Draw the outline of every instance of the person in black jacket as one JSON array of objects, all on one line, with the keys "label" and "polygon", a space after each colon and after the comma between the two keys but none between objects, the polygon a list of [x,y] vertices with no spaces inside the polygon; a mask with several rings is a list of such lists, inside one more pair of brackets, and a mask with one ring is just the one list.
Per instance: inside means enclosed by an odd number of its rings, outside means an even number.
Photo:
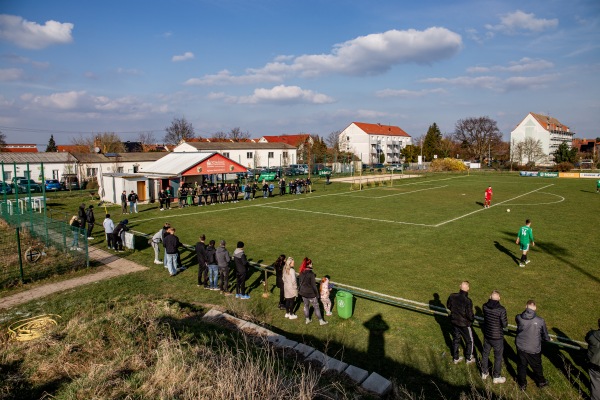
[{"label": "person in black jacket", "polygon": [[279,302],[278,306],[280,310],[285,308],[284,286],[283,279],[283,271],[285,264],[286,260],[286,256],[283,254],[278,257],[278,259],[273,263],[273,267],[275,271],[276,279],[276,285],[280,291]]},{"label": "person in black jacket", "polygon": [[128,200],[127,194],[125,190],[124,189],[121,195],[122,214],[128,214],[127,200]]},{"label": "person in black jacket", "polygon": [[246,288],[245,283],[248,271],[249,265],[246,256],[244,252],[244,243],[240,241],[237,243],[237,247],[233,254],[233,258],[235,263],[236,271],[236,298],[243,299],[250,299],[250,296],[246,294]]},{"label": "person in black jacket", "polygon": [[88,209],[86,211],[86,221],[88,224],[87,233],[87,237],[88,241],[93,239],[92,235],[92,231],[95,224],[95,218],[93,210],[93,205],[89,205]]},{"label": "person in black jacket", "polygon": [[199,237],[199,242],[196,243],[195,248],[198,263],[199,267],[197,285],[206,289],[210,289],[210,286],[208,284],[208,265],[207,261],[206,252],[205,235],[203,234]]},{"label": "person in black jacket", "polygon": [[484,381],[488,376],[489,367],[488,362],[490,353],[492,348],[494,349],[493,383],[504,383],[507,379],[501,376],[502,361],[504,345],[503,330],[508,325],[506,309],[500,303],[500,295],[498,291],[494,290],[491,294],[489,300],[483,305],[484,323],[483,331],[484,337],[484,344],[481,363],[482,373],[481,377]]},{"label": "person in black jacket", "polygon": [[318,288],[317,288],[315,275],[312,269],[312,262],[309,262],[300,274],[299,279],[300,284],[299,287],[299,295],[303,297],[305,321],[307,325],[311,322],[310,315],[310,305],[313,306],[315,315],[317,316],[321,325],[326,325],[328,322],[323,319],[320,311],[318,299],[319,295]]},{"label": "person in black jacket", "polygon": [[467,296],[470,286],[468,281],[463,281],[460,286],[460,291],[450,295],[447,301],[447,307],[450,312],[450,320],[453,327],[453,337],[452,350],[453,362],[456,364],[463,360],[463,356],[459,357],[459,348],[461,341],[461,336],[465,342],[465,355],[466,363],[470,364],[475,362],[473,343],[473,331],[471,327],[474,318],[472,300]]},{"label": "person in black jacket", "polygon": [[124,232],[129,230],[128,226],[127,228],[128,220],[126,219],[122,221],[115,227],[115,228],[113,232],[113,237],[115,249],[118,252],[123,252],[123,234]]},{"label": "person in black jacket", "polygon": [[175,276],[181,270],[177,266],[178,247],[181,247],[182,245],[178,238],[175,234],[175,228],[170,227],[167,231],[169,234],[164,237],[163,241],[163,245],[165,249],[165,257],[167,261],[167,267],[169,271],[171,277]]},{"label": "person in black jacket", "polygon": [[86,232],[85,227],[87,220],[85,205],[83,202],[79,207],[78,212],[78,218],[80,226],[80,232],[82,235]]},{"label": "person in black jacket", "polygon": [[215,241],[211,240],[205,250],[206,254],[206,261],[208,265],[209,275],[209,283],[210,289],[215,291],[219,290],[218,285],[218,264],[216,258],[216,254]]},{"label": "person in black jacket", "polygon": [[[590,330],[586,335],[585,339],[588,344],[587,358],[589,363],[590,389],[590,396],[591,400],[600,400],[600,329],[595,330]],[[600,328],[600,318],[598,321],[598,328]]]},{"label": "person in black jacket", "polygon": [[527,386],[527,366],[530,365],[533,371],[533,377],[534,381],[539,388],[549,385],[544,377],[541,356],[542,349],[541,344],[542,341],[551,341],[547,329],[546,324],[544,319],[536,315],[537,306],[534,300],[529,300],[526,305],[526,308],[524,312],[516,316],[517,331],[515,342],[517,349],[518,362],[517,371],[517,382],[522,390],[525,390]]}]

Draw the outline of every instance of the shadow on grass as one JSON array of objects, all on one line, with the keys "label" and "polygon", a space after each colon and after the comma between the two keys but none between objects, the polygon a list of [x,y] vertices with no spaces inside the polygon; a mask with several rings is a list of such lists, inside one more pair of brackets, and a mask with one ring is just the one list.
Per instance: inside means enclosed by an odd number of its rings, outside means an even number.
[{"label": "shadow on grass", "polygon": [[544,242],[536,245],[536,247],[549,254],[556,259],[598,283],[600,283],[600,278],[593,275],[567,259],[570,254],[568,249],[557,244],[552,242]]},{"label": "shadow on grass", "polygon": [[494,241],[494,245],[496,249],[510,257],[513,261],[513,263],[517,264],[518,265],[520,261],[520,260],[513,252],[503,245],[497,241]]},{"label": "shadow on grass", "polygon": [[21,378],[24,374],[23,370],[22,359],[5,363],[0,363],[0,376],[3,377],[0,384],[0,393],[3,393],[2,399],[24,399],[45,398],[50,393],[54,393],[64,384],[71,383],[72,379],[64,375],[40,385],[36,385],[32,382]]},{"label": "shadow on grass", "polygon": [[[581,394],[589,387],[589,380],[585,372],[586,366],[586,354],[584,351],[560,347],[555,345],[546,345],[543,351],[544,355],[550,360],[557,370],[561,372],[572,387]],[[558,336],[568,338],[567,334],[558,328],[553,328],[554,333]],[[566,340],[565,343],[572,344]]]},{"label": "shadow on grass", "polygon": [[[438,324],[440,328],[445,343],[449,351],[451,352],[452,346],[452,340],[450,332],[452,328],[448,317],[443,315],[434,314],[434,319]],[[429,306],[431,310],[436,311],[440,308],[445,308],[445,305],[441,302],[440,297],[438,293],[433,293],[433,299],[429,301]]]}]

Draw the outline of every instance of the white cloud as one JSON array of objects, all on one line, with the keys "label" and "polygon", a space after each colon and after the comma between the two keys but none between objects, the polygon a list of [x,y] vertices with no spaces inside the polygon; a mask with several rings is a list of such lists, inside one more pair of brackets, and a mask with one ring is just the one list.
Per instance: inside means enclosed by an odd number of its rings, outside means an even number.
[{"label": "white cloud", "polygon": [[9,81],[16,81],[20,80],[23,76],[24,73],[22,69],[14,68],[8,68],[6,69],[0,69],[0,81],[8,82]]},{"label": "white cloud", "polygon": [[382,98],[391,97],[414,98],[422,97],[431,94],[443,94],[447,92],[443,89],[437,88],[439,89],[423,89],[418,91],[414,91],[402,89],[387,89],[381,90],[376,92],[376,96]]},{"label": "white cloud", "polygon": [[258,69],[247,69],[245,75],[239,76],[234,76],[228,71],[222,71],[215,75],[207,75],[201,78],[194,78],[186,81],[186,85],[245,84],[251,82],[281,80],[287,76],[314,77],[331,74],[336,74],[356,76],[366,76],[383,74],[395,65],[410,63],[428,64],[452,57],[462,48],[462,39],[460,35],[445,28],[433,27],[422,31],[412,29],[403,31],[393,30],[359,37],[334,46],[331,52],[326,54],[308,54],[295,57],[287,56],[276,56],[274,61]]},{"label": "white cloud", "polygon": [[558,19],[550,19],[536,18],[533,13],[526,13],[520,10],[514,11],[516,12],[505,14],[500,16],[500,24],[495,25],[487,24],[486,23],[485,28],[494,32],[500,32],[506,34],[514,34],[525,31],[532,32],[541,32],[548,29],[552,29],[557,27],[559,23]]},{"label": "white cloud", "polygon": [[508,66],[495,66],[485,67],[477,66],[468,68],[467,72],[475,74],[482,73],[488,73],[492,71],[515,73],[519,73],[549,69],[555,67],[552,62],[542,59],[533,59],[526,57],[520,59],[522,60],[509,62]]},{"label": "white cloud", "polygon": [[505,92],[517,90],[533,90],[547,87],[550,83],[559,80],[559,74],[546,74],[544,75],[534,76],[530,77],[520,76],[511,77],[504,79],[494,76],[486,76],[476,77],[464,76],[453,78],[430,78],[421,81],[425,83],[442,84],[451,86],[473,88],[477,88],[490,90],[498,92]]},{"label": "white cloud", "polygon": [[184,54],[180,55],[176,55],[172,57],[172,62],[180,62],[189,60],[194,59],[194,54],[191,52],[185,52]]},{"label": "white cloud", "polygon": [[50,20],[43,25],[25,20],[22,17],[4,14],[0,14],[0,39],[10,42],[20,47],[30,49],[41,49],[56,44],[64,44],[73,42],[72,32],[74,25],[71,23],[61,23],[56,21]]},{"label": "white cloud", "polygon": [[264,103],[277,104],[298,104],[302,103],[315,104],[326,104],[334,101],[330,96],[312,91],[303,89],[297,86],[290,86],[280,85],[269,89],[265,88],[261,88],[255,89],[252,95],[239,97],[227,95],[222,92],[215,92],[208,95],[208,99],[222,99],[226,102],[230,103],[245,104],[260,104]]},{"label": "white cloud", "polygon": [[142,71],[141,71],[137,69],[129,69],[120,67],[116,69],[117,74],[122,75],[133,76],[137,76],[142,75]]}]

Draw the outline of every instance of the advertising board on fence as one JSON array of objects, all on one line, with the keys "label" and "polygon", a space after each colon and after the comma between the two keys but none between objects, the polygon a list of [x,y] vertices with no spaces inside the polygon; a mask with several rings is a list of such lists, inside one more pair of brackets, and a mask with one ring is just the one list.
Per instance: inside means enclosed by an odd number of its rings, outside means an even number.
[{"label": "advertising board on fence", "polygon": [[600,179],[600,173],[580,173],[580,178],[587,178],[596,179]]},{"label": "advertising board on fence", "polygon": [[572,172],[560,172],[559,175],[560,178],[578,178],[580,177],[580,173]]},{"label": "advertising board on fence", "polygon": [[557,178],[559,177],[559,173],[557,172],[539,172],[539,177],[550,178]]},{"label": "advertising board on fence", "polygon": [[529,177],[537,177],[539,173],[538,171],[520,171],[520,176]]}]

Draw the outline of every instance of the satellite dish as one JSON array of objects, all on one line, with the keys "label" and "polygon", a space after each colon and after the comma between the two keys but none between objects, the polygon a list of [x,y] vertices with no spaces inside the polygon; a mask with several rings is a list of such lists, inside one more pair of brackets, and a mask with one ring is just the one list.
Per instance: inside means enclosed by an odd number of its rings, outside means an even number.
[{"label": "satellite dish", "polygon": [[95,153],[100,153],[101,151],[102,150],[98,147],[95,147],[94,150]]}]

